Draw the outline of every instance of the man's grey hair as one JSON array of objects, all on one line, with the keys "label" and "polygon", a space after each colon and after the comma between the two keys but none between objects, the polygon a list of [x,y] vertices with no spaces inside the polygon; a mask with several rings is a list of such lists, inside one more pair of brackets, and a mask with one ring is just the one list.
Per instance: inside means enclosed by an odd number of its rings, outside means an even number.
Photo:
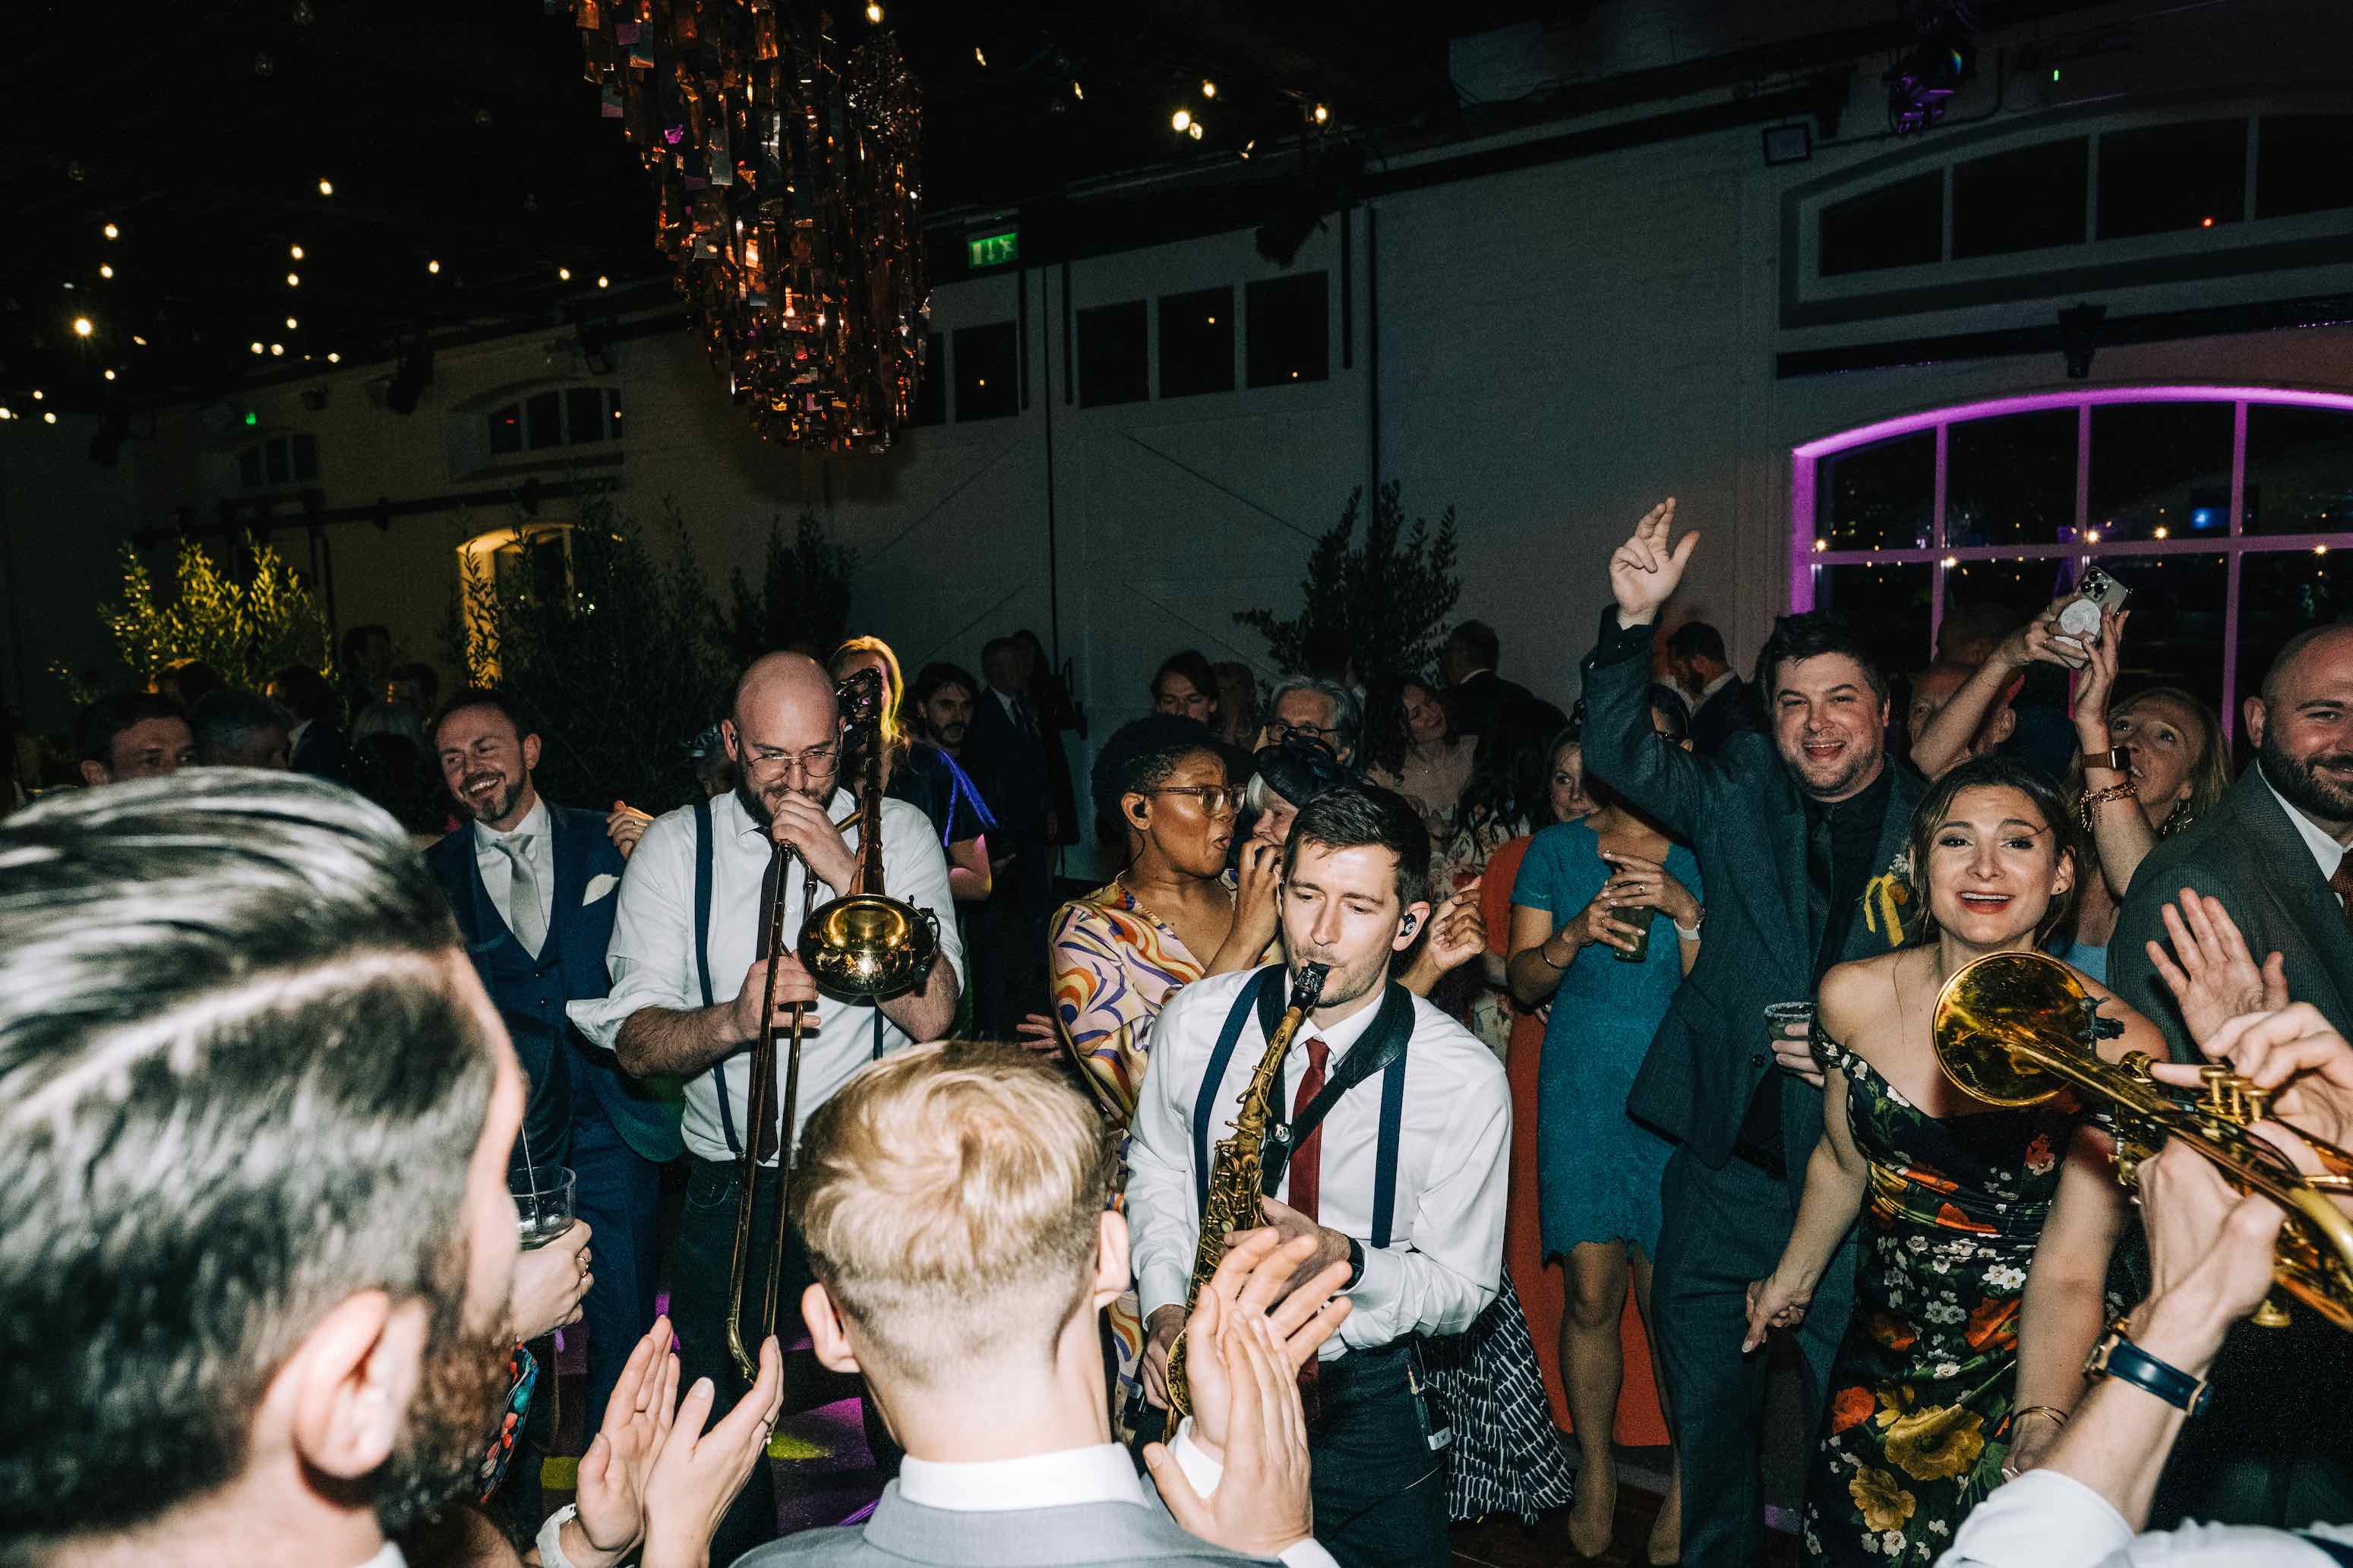
[{"label": "man's grey hair", "polygon": [[253,1417],[267,1384],[326,1311],[362,1290],[439,1299],[464,1287],[463,1195],[494,1079],[493,1045],[455,978],[465,960],[446,899],[393,818],[345,789],[288,773],[224,768],[57,795],[0,822],[0,1562],[47,1540],[136,1528],[241,1473]]},{"label": "man's grey hair", "polygon": [[1338,732],[1339,744],[1354,749],[1361,737],[1363,720],[1362,703],[1354,691],[1340,682],[1320,678],[1292,677],[1276,685],[1264,710],[1270,715],[1273,714],[1285,696],[1301,691],[1309,691],[1324,697],[1333,701],[1335,716],[1333,726]]}]

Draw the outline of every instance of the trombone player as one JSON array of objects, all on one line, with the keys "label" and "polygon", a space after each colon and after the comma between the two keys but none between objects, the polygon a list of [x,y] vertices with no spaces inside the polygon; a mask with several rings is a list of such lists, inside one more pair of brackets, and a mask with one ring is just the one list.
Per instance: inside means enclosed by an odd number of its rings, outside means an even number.
[{"label": "trombone player", "polygon": [[[734,791],[666,814],[647,828],[622,882],[607,959],[613,984],[605,1001],[575,1005],[574,1021],[634,1075],[672,1074],[685,1080],[683,1131],[691,1173],[673,1267],[671,1309],[685,1380],[711,1376],[720,1393],[714,1408],[729,1408],[747,1387],[728,1349],[730,1314],[741,1310],[742,1341],[754,1353],[771,1331],[790,1337],[791,1307],[812,1279],[799,1238],[780,1229],[778,1154],[787,1157],[802,1123],[862,1066],[892,1051],[945,1034],[955,1012],[964,972],[945,858],[922,810],[899,800],[880,800],[881,852],[892,896],[937,918],[938,954],[913,988],[867,1003],[821,994],[795,951],[809,910],[857,889],[860,856],[843,830],[859,803],[839,775],[846,729],[833,682],[815,660],[780,652],[755,660],[740,678],[722,735],[740,776]],[[777,1086],[765,1086],[767,1127],[752,1128],[754,1047],[765,1028],[786,1031],[804,1008],[795,1126],[781,1128]],[[774,1489],[763,1464],[721,1521],[711,1555],[724,1563],[777,1533]],[[777,1297],[787,1327],[757,1321],[771,1249],[781,1234],[785,1249]],[[740,1173],[750,1138],[757,1140],[746,1256],[736,1268]],[[768,897],[784,900],[773,988],[760,942],[770,929]],[[773,990],[775,1012],[764,1020],[763,1000]]]}]

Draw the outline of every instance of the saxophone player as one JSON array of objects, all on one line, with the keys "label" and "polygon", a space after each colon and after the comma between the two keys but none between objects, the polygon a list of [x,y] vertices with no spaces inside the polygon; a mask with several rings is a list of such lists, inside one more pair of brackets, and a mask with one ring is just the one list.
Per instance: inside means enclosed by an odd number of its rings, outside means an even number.
[{"label": "saxophone player", "polygon": [[1265,1226],[1317,1243],[1299,1279],[1338,1261],[1349,1265],[1350,1318],[1319,1352],[1310,1441],[1316,1534],[1344,1568],[1442,1568],[1450,1560],[1441,1451],[1445,1423],[1422,1400],[1415,1338],[1465,1331],[1498,1291],[1511,1110],[1503,1068],[1474,1036],[1393,979],[1430,917],[1428,830],[1406,801],[1381,788],[1350,784],[1320,795],[1301,809],[1285,843],[1279,905],[1282,963],[1195,982],[1175,995],[1156,1021],[1132,1131],[1128,1198],[1140,1294],[1149,1330],[1145,1371],[1147,1399],[1166,1407],[1168,1350],[1183,1322],[1216,1142],[1229,1132],[1300,965],[1327,965],[1324,986],[1286,1053],[1273,1091],[1261,1188]]}]

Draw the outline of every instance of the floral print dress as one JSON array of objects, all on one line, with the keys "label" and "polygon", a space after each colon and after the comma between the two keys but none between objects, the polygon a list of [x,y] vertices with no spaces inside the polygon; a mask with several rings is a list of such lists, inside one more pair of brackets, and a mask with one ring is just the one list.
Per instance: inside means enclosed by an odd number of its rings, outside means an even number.
[{"label": "floral print dress", "polygon": [[1854,1310],[1833,1364],[1828,1426],[1807,1480],[1803,1525],[1808,1561],[1831,1563],[1928,1564],[1944,1555],[1962,1518],[2000,1480],[2015,1401],[2019,1316],[2027,1269],[2056,1192],[2067,1146],[2084,1115],[2066,1094],[2042,1105],[1935,1118],[1923,1113],[1855,1054],[1823,1039],[1823,1058],[1846,1075],[1848,1116],[1854,1142],[1870,1162]]}]

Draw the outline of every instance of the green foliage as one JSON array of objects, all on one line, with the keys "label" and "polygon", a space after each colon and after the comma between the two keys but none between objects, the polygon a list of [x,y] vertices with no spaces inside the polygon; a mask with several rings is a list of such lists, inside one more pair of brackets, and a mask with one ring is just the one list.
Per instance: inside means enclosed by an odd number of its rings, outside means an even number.
[{"label": "green foliage", "polygon": [[1459,598],[1455,510],[1448,506],[1434,529],[1419,517],[1407,529],[1398,481],[1381,488],[1359,544],[1355,540],[1363,489],[1353,491],[1337,522],[1314,543],[1301,586],[1302,610],[1287,620],[1264,608],[1237,612],[1233,619],[1265,637],[1272,661],[1284,675],[1305,672],[1312,650],[1344,649],[1366,681],[1375,683],[1425,671],[1434,662],[1448,618]]},{"label": "green foliage", "polygon": [[453,658],[477,684],[496,685],[520,705],[539,729],[543,749],[535,779],[550,800],[583,808],[602,808],[617,798],[657,814],[692,798],[695,784],[685,749],[690,740],[722,717],[735,671],[727,661],[708,586],[674,507],[666,508],[670,551],[652,549],[637,521],[600,499],[584,504],[581,521],[569,531],[534,535],[501,555],[494,571],[467,573],[448,633]]},{"label": "green foliage", "polygon": [[[164,602],[152,574],[133,546],[122,546],[123,596],[98,610],[122,662],[140,685],[149,683],[165,666],[183,658],[204,659],[233,685],[259,691],[271,671],[291,664],[311,664],[332,679],[331,639],[323,609],[277,548],[243,534],[237,552],[251,563],[242,576],[222,566],[202,545],[185,540],[180,544],[171,603]],[[61,666],[53,667],[78,705],[101,694]]]},{"label": "green foliage", "polygon": [[765,653],[789,647],[822,660],[828,658],[847,635],[855,552],[832,540],[821,521],[806,510],[797,518],[795,539],[787,542],[780,518],[772,519],[760,591],[756,595],[741,569],[733,574],[733,605],[725,624],[726,647],[739,668]]}]

